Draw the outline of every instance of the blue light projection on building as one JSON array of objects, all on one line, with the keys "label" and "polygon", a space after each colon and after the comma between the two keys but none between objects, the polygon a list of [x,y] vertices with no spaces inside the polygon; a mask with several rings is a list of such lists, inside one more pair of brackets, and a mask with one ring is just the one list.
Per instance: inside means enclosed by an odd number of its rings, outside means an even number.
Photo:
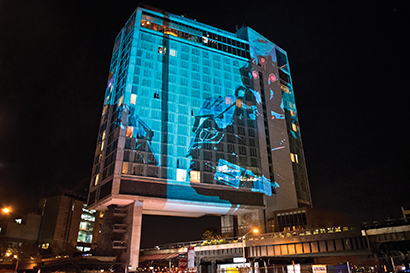
[{"label": "blue light projection on building", "polygon": [[[247,219],[270,232],[266,223],[271,221],[273,211],[298,208],[302,205],[310,205],[310,195],[287,55],[284,51],[249,27],[244,26],[232,33],[154,8],[138,7],[115,40],[105,94],[88,200],[89,208],[106,211],[99,237],[99,246],[107,247],[107,256],[117,246],[124,250],[122,254],[130,272],[137,271],[142,214],[151,214],[190,217],[199,217],[207,214],[221,215],[221,227],[232,236],[242,227],[240,234],[245,234],[249,228]],[[117,211],[126,211],[127,216],[122,221],[127,227],[127,234],[114,235],[112,222],[118,222]]]},{"label": "blue light projection on building", "polygon": [[[239,204],[235,198],[218,189],[242,190],[237,192],[261,193],[271,197],[282,182],[292,183],[279,169],[275,171],[270,154],[283,150],[289,145],[288,136],[300,141],[296,112],[286,55],[274,44],[250,28],[246,28],[246,35],[239,35],[219,30],[178,16],[138,8],[115,41],[105,98],[99,138],[96,151],[90,197],[91,201],[111,195],[112,184],[119,183],[119,194],[154,196],[174,199],[187,198],[194,201]],[[288,131],[283,131],[283,138],[273,142],[269,139],[269,128],[275,128],[277,120],[286,120]],[[167,187],[142,191],[142,178]],[[200,185],[213,185],[216,190],[208,191]],[[96,186],[100,188],[99,195],[92,190]],[[266,146],[269,153],[261,152],[261,148]],[[271,166],[268,171],[262,168],[263,164]]]}]

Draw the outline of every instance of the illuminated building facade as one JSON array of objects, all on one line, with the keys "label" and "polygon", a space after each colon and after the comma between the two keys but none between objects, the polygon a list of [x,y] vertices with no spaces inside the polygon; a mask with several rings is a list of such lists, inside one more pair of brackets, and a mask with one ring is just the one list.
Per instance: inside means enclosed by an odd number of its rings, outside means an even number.
[{"label": "illuminated building facade", "polygon": [[96,211],[86,209],[85,198],[68,191],[66,191],[61,195],[54,196],[40,199],[39,204],[39,211],[41,211],[41,224],[38,235],[38,242],[43,253],[47,255],[51,248],[56,248],[69,252],[78,251],[83,252],[87,252],[95,249],[99,230],[98,228],[94,229],[94,225],[96,218],[98,218]]},{"label": "illuminated building facade", "polygon": [[[250,222],[265,228],[273,211],[308,206],[311,202],[293,90],[286,52],[249,27],[243,27],[232,33],[151,7],[138,7],[115,40],[104,102],[88,200],[89,209],[106,210],[105,218],[117,219],[110,227],[103,224],[99,245],[111,245],[103,240],[112,240],[113,249],[107,251],[130,249],[127,258],[133,271],[137,265],[142,214],[152,214],[196,217],[208,214],[222,215],[222,230],[236,224],[232,217],[237,217],[242,235]],[[120,225],[128,225],[127,232],[110,239],[103,235],[119,229]]]}]

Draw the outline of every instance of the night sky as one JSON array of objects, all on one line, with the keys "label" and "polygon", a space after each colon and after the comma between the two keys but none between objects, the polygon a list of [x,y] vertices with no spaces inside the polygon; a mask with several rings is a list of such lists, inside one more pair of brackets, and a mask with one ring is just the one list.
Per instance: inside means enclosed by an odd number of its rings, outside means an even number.
[{"label": "night sky", "polygon": [[[409,152],[408,121],[408,67],[409,56],[405,40],[409,33],[408,10],[404,10],[404,1],[189,1],[151,1],[144,2],[178,15],[184,14],[198,21],[235,33],[235,25],[246,24],[288,52],[289,60],[305,153],[313,203],[314,207],[349,214],[353,222],[378,220],[401,217],[401,205],[410,210],[408,164]],[[0,206],[11,205],[19,213],[28,212],[35,207],[40,197],[61,193],[64,188],[85,194],[90,181],[93,157],[114,39],[137,6],[138,1],[88,1],[0,0]],[[144,226],[155,220],[145,218]],[[168,218],[160,217],[167,223]]]}]

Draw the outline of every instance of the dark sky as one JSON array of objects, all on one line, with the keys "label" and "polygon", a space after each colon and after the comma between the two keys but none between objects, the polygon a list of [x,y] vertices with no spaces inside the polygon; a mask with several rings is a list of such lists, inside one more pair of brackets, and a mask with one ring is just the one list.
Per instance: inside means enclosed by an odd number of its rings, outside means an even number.
[{"label": "dark sky", "polygon": [[[199,21],[231,32],[235,32],[235,26],[245,23],[288,52],[291,72],[301,128],[314,207],[349,214],[354,222],[401,217],[400,206],[410,209],[408,165],[409,151],[407,96],[407,86],[409,56],[405,40],[408,35],[408,10],[404,10],[404,1],[202,1],[146,1],[146,3],[176,14],[185,14]],[[21,212],[32,210],[40,197],[69,189],[83,193],[89,184],[95,145],[114,39],[136,7],[138,1],[91,1],[0,0],[0,205],[11,205]]]}]

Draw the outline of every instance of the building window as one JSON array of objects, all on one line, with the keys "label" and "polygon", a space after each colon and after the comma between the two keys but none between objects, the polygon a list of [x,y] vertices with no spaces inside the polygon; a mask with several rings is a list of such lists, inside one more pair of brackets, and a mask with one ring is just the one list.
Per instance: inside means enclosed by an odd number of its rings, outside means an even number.
[{"label": "building window", "polygon": [[290,92],[289,88],[285,85],[281,84],[280,86],[282,91],[286,93],[290,93]]},{"label": "building window", "polygon": [[291,158],[292,162],[297,163],[298,163],[298,155],[293,153],[290,153]]},{"label": "building window", "polygon": [[[180,181],[186,181],[186,177],[187,171],[183,169],[177,169],[177,179],[175,180]],[[191,173],[192,175],[192,170]]]},{"label": "building window", "polygon": [[[96,210],[88,210],[84,208],[82,208],[81,220],[80,222],[78,235],[77,240],[77,242],[88,243],[92,243],[92,235],[94,226]],[[90,249],[85,247],[84,246],[84,251],[89,251]]]},{"label": "building window", "polygon": [[78,242],[88,243],[92,243],[92,234],[86,233],[88,232],[82,231],[80,229],[78,236]]},{"label": "building window", "polygon": [[136,100],[137,96],[136,94],[131,94],[130,104],[131,103],[132,104],[136,104]]},{"label": "building window", "polygon": [[124,98],[124,96],[121,96],[118,101],[118,107],[122,106]]},{"label": "building window", "polygon": [[296,132],[297,132],[298,127],[297,126],[296,124],[292,123],[292,130]]},{"label": "building window", "polygon": [[122,173],[124,174],[128,174],[128,162],[123,162],[122,167]]},{"label": "building window", "polygon": [[190,182],[193,182],[200,183],[200,171],[191,171],[190,174]]},{"label": "building window", "polygon": [[128,125],[126,133],[126,137],[130,137],[129,138],[133,137],[133,127],[129,126]]}]

